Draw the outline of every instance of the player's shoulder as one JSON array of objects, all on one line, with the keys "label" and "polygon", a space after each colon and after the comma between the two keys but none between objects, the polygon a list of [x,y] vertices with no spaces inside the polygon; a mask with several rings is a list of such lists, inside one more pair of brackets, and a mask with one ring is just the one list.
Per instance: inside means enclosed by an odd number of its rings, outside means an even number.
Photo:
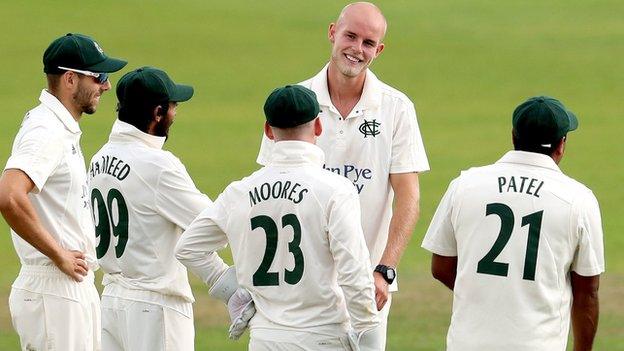
[{"label": "player's shoulder", "polygon": [[562,185],[566,187],[566,192],[577,197],[581,199],[591,198],[595,198],[593,191],[589,187],[577,180],[568,175],[563,173],[559,173],[558,178]]},{"label": "player's shoulder", "polygon": [[315,77],[311,77],[311,78],[305,80],[298,83],[296,84],[302,86],[306,88],[311,89],[314,81]]},{"label": "player's shoulder", "polygon": [[64,129],[64,126],[60,119],[48,108],[42,104],[40,104],[27,112],[24,117],[21,128],[24,130],[55,131],[60,131]]},{"label": "player's shoulder", "polygon": [[413,105],[413,103],[409,97],[404,93],[396,88],[384,82],[378,78],[373,74],[374,80],[383,98],[389,99],[396,103],[400,104],[409,105]]}]

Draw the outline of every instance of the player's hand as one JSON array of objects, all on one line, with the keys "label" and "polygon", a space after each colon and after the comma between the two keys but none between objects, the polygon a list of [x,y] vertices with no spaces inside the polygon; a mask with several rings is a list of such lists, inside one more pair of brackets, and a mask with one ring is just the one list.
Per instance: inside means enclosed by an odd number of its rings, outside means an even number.
[{"label": "player's hand", "polygon": [[61,253],[57,258],[54,263],[61,271],[69,276],[73,279],[78,282],[82,282],[84,278],[83,277],[87,275],[89,269],[85,260],[85,254],[79,251],[73,251],[62,249]]},{"label": "player's hand", "polygon": [[375,297],[377,308],[379,311],[383,308],[386,303],[388,299],[389,291],[389,286],[383,276],[378,271],[373,273],[374,278],[375,290]]},{"label": "player's hand", "polygon": [[256,311],[254,303],[250,294],[245,288],[238,288],[229,299],[227,304],[230,317],[232,323],[229,329],[229,338],[236,341],[244,332],[248,325],[249,320],[253,317]]}]

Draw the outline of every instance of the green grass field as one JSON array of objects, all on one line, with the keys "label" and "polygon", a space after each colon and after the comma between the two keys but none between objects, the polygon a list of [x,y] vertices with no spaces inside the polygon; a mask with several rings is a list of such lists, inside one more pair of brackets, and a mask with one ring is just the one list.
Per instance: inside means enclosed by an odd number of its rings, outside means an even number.
[{"label": "green grass field", "polygon": [[[419,247],[425,230],[446,185],[462,168],[494,162],[510,147],[511,113],[516,105],[531,95],[546,94],[558,97],[579,116],[580,128],[569,136],[567,152],[560,168],[593,189],[601,204],[608,267],[601,284],[601,314],[596,350],[624,350],[624,258],[619,254],[624,248],[624,219],[617,207],[624,201],[624,188],[621,183],[624,167],[617,159],[624,154],[624,144],[617,141],[624,128],[622,120],[624,89],[624,2],[617,0],[490,1],[412,1],[400,0],[378,2],[389,22],[385,51],[372,67],[381,79],[403,91],[414,100],[432,170],[421,175],[421,217],[400,267],[401,291],[395,296],[388,337],[388,350],[443,350],[451,305],[451,294],[429,276],[429,255]],[[274,87],[303,80],[318,72],[330,55],[325,31],[345,3],[330,1],[120,1],[26,1],[0,3],[2,16],[0,48],[0,104],[4,110],[0,123],[0,161],[4,165],[24,112],[35,106],[45,82],[41,59],[44,50],[52,39],[71,31],[93,35],[110,56],[126,58],[130,63],[121,73],[145,64],[163,68],[178,82],[193,84],[196,90],[193,100],[178,107],[178,116],[166,146],[184,162],[199,188],[213,198],[231,181],[244,176],[258,167],[254,162],[260,140],[264,99]],[[234,343],[226,339],[226,313],[224,307],[207,297],[206,287],[194,281],[197,350],[246,350],[246,339]],[[0,220],[0,350],[19,350],[17,337],[12,328],[7,305],[9,288],[19,268],[6,224]],[[83,150],[88,160],[106,140],[115,116],[115,93],[106,94],[96,114],[82,118]],[[121,74],[111,77],[114,85]]]}]

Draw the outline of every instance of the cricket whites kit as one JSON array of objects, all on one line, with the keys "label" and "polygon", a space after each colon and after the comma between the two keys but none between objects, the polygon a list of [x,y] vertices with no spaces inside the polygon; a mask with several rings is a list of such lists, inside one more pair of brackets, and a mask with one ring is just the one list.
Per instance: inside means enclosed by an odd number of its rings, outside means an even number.
[{"label": "cricket whites kit", "polygon": [[[430,169],[422,140],[413,103],[404,94],[380,81],[371,71],[367,70],[361,99],[344,120],[331,102],[327,82],[327,65],[316,76],[299,84],[310,89],[316,93],[320,107],[319,117],[324,130],[317,140],[317,144],[325,153],[324,168],[349,179],[355,187],[359,195],[362,214],[362,225],[372,265],[371,270],[378,264],[386,246],[394,196],[389,180],[389,174],[396,173],[422,172]],[[264,136],[257,160],[258,164],[268,164],[274,143]],[[388,302],[382,311],[383,320],[387,321],[391,298],[390,294]],[[390,291],[398,291],[396,280],[390,287]]]},{"label": "cricket whites kit", "polygon": [[457,277],[455,283],[452,319],[447,338],[447,351],[523,350],[548,351],[565,350],[568,337],[572,297],[569,270],[583,276],[594,276],[604,271],[603,238],[599,208],[596,198],[588,188],[562,173],[551,157],[538,153],[519,151],[510,151],[494,164],[465,171],[450,184],[433,218],[421,246],[440,256],[458,256]]},{"label": "cricket whites kit", "polygon": [[210,207],[201,213],[181,238],[175,256],[200,276],[206,272],[197,258],[230,244],[239,285],[251,294],[256,312],[249,322],[251,338],[249,348],[253,351],[296,350],[379,350],[382,330],[375,304],[373,278],[365,242],[360,223],[360,209],[356,191],[349,181],[322,168],[324,157],[323,151],[310,142],[321,131],[317,118],[320,109],[314,92],[299,85],[288,85],[274,90],[265,101],[266,132],[280,140],[282,134],[290,136],[289,140],[278,141],[267,165],[244,179],[231,183]]},{"label": "cricket whites kit", "polygon": [[[21,264],[21,270],[11,289],[9,304],[13,325],[19,336],[22,349],[31,350],[101,351],[100,301],[94,282],[94,272],[98,267],[95,249],[95,238],[90,208],[85,164],[80,145],[81,131],[78,122],[63,103],[47,90],[43,90],[39,98],[41,104],[26,114],[14,142],[11,155],[4,170],[17,169],[25,173],[34,184],[33,190],[29,192],[28,197],[42,225],[51,236],[63,249],[83,252],[88,271],[82,282],[78,282],[58,269],[54,263],[11,229],[12,239]],[[116,72],[126,65],[126,61],[109,57],[91,37],[69,33],[51,42],[43,56],[44,72],[48,74],[62,74],[66,68],[78,70],[88,70],[90,74],[106,78],[108,73]]]},{"label": "cricket whites kit", "polygon": [[[104,350],[194,350],[194,332],[192,304],[194,300],[188,280],[186,268],[175,259],[173,251],[180,234],[202,210],[211,204],[210,199],[198,190],[180,160],[171,153],[162,149],[165,138],[144,133],[130,124],[117,120],[114,124],[108,141],[91,160],[89,172],[90,199],[94,214],[96,233],[98,237],[97,256],[104,272],[102,302],[102,340]],[[227,267],[215,253],[206,259],[213,275],[205,278],[212,283]]]},{"label": "cricket whites kit", "polygon": [[28,196],[43,225],[57,242],[65,249],[83,251],[90,271],[82,282],[76,282],[57,268],[52,261],[11,230],[12,239],[22,266],[19,275],[13,284],[9,301],[13,324],[20,337],[21,346],[42,349],[52,348],[66,350],[98,350],[100,343],[100,310],[98,293],[95,287],[93,271],[98,268],[95,251],[95,239],[89,205],[85,164],[80,145],[81,131],[77,122],[56,97],[43,90],[40,96],[40,105],[27,113],[14,142],[11,156],[4,169],[19,169],[28,175],[36,186]]},{"label": "cricket whites kit", "polygon": [[238,283],[252,294],[257,311],[249,324],[251,331],[250,350],[350,350],[347,334],[351,327],[359,332],[375,327],[379,322],[374,300],[374,288],[368,255],[361,231],[359,205],[356,190],[347,180],[322,169],[323,152],[313,144],[301,141],[283,141],[276,143],[270,163],[248,177],[229,185],[210,208],[201,213],[181,238],[177,251],[186,250],[209,252],[222,248],[229,242],[237,270]]}]

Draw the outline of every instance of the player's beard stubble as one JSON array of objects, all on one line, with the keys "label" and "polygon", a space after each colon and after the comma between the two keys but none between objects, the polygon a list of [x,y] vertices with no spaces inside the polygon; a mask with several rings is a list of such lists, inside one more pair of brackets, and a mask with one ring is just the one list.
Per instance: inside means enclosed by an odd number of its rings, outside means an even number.
[{"label": "player's beard stubble", "polygon": [[171,117],[170,119],[168,115],[165,115],[165,117],[160,119],[156,124],[154,128],[154,133],[156,136],[165,137],[165,140],[168,140],[168,136],[169,130],[172,124],[173,124],[173,120]]},{"label": "player's beard stubble", "polygon": [[99,86],[89,89],[89,87],[80,80],[76,91],[72,96],[73,101],[82,113],[88,114],[92,114],[96,112],[99,103],[99,99],[104,90],[102,90]]}]

